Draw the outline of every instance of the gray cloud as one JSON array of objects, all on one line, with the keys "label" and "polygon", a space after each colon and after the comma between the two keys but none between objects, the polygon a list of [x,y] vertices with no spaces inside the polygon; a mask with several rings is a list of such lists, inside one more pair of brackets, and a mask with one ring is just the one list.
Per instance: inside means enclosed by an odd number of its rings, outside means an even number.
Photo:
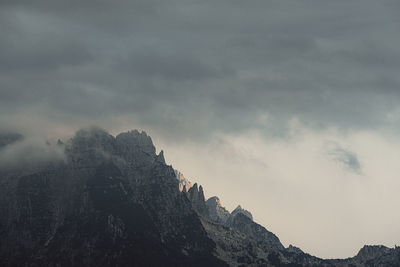
[{"label": "gray cloud", "polygon": [[[245,129],[256,129],[270,134],[283,135],[289,120],[295,117],[312,127],[319,128],[334,126],[345,129],[373,129],[384,127],[397,130],[398,119],[395,115],[399,100],[400,38],[397,33],[400,22],[398,16],[399,6],[396,1],[302,1],[255,1],[250,3],[223,0],[215,1],[121,1],[54,1],[43,0],[39,1],[2,1],[0,15],[0,100],[1,122],[6,123],[10,115],[21,114],[45,118],[58,123],[72,123],[76,120],[99,121],[107,128],[115,125],[115,118],[130,117],[145,127],[154,129],[174,138],[202,138],[212,131],[233,132]],[[267,114],[269,119],[260,125],[259,117]]]},{"label": "gray cloud", "polygon": [[327,151],[327,155],[333,160],[338,163],[342,165],[349,170],[359,174],[363,173],[362,172],[362,168],[356,153],[342,147],[338,144],[334,142],[328,142],[326,147]]}]

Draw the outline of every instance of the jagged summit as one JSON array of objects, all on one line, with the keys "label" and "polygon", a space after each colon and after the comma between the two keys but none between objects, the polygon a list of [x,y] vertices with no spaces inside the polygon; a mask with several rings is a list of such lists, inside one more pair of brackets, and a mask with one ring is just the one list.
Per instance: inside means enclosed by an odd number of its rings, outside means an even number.
[{"label": "jagged summit", "polygon": [[[279,238],[269,231],[262,226],[253,221],[252,214],[248,211],[242,208],[240,205],[234,210],[230,214],[225,208],[221,206],[221,203],[218,197],[215,196],[210,198],[206,202],[210,217],[213,221],[229,227],[242,234],[244,234],[258,244],[268,248],[273,249],[284,250],[283,246],[279,240]],[[225,247],[227,245],[223,239],[221,240],[215,239],[222,243],[222,247]]]},{"label": "jagged summit", "polygon": [[239,205],[232,211],[231,215],[234,216],[236,216],[236,214],[240,214],[239,213],[244,215],[249,218],[249,219],[253,221],[253,217],[251,213],[248,211],[244,209]]},{"label": "jagged summit", "polygon": [[109,152],[113,152],[114,148],[114,142],[115,138],[110,134],[104,130],[100,128],[94,127],[86,129],[82,129],[76,132],[73,138],[68,141],[67,146],[72,150],[68,150],[68,152],[76,153],[83,152],[96,149],[105,151]]},{"label": "jagged summit", "polygon": [[177,180],[178,178],[179,186],[179,191],[184,191],[186,192],[193,186],[191,182],[186,178],[185,177],[182,173],[177,170],[174,170]]},{"label": "jagged summit", "polygon": [[209,216],[208,209],[205,202],[205,198],[203,189],[201,185],[198,187],[197,183],[196,183],[188,190],[187,195],[189,200],[190,200],[195,211],[202,216],[208,217]]},{"label": "jagged summit", "polygon": [[356,257],[365,261],[369,260],[378,256],[384,255],[390,253],[391,251],[391,249],[385,246],[381,245],[365,245],[363,248],[362,247],[356,256]]},{"label": "jagged summit", "polygon": [[221,205],[219,197],[215,196],[211,197],[206,201],[214,202],[217,203],[218,206],[222,206]]},{"label": "jagged summit", "polygon": [[206,202],[210,216],[213,220],[218,221],[216,222],[226,223],[230,215],[229,211],[224,208],[221,204],[220,199],[216,196],[212,197],[210,197]]},{"label": "jagged summit", "polygon": [[133,130],[121,133],[116,136],[115,137],[103,129],[96,127],[91,127],[77,131],[74,137],[70,141],[71,145],[75,145],[83,149],[96,147],[97,148],[101,148],[107,151],[112,151],[111,144],[116,141],[118,143],[124,145],[132,150],[134,149],[143,151],[149,154],[155,154],[156,150],[152,141],[151,137],[147,135],[145,131],[140,132],[137,130]]},{"label": "jagged summit", "polygon": [[155,147],[150,136],[149,137],[145,131],[140,132],[137,130],[133,130],[127,132],[121,133],[116,136],[117,141],[119,141],[136,148],[139,149],[143,150],[145,152],[150,154],[154,154],[156,151]]},{"label": "jagged summit", "polygon": [[83,129],[78,131],[73,138],[68,141],[65,146],[65,151],[69,159],[82,165],[95,165],[101,163],[104,157],[117,161],[124,161],[130,165],[135,166],[149,166],[154,162],[165,163],[163,152],[158,155],[157,156],[155,147],[150,136],[149,137],[145,131],[140,132],[136,130],[120,133],[115,137],[104,130],[96,127],[90,127],[92,128]]},{"label": "jagged summit", "polygon": [[162,149],[158,155],[157,154],[156,160],[161,163],[165,163],[164,153]]}]

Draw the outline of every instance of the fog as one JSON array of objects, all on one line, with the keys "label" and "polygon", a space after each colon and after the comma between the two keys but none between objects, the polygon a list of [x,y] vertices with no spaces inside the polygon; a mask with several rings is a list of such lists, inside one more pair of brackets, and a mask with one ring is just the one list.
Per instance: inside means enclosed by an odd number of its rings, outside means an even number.
[{"label": "fog", "polygon": [[36,168],[53,163],[57,163],[65,161],[64,147],[62,145],[52,144],[44,138],[28,136],[21,140],[17,140],[0,148],[0,168],[3,170],[14,170],[27,171],[33,168]]}]

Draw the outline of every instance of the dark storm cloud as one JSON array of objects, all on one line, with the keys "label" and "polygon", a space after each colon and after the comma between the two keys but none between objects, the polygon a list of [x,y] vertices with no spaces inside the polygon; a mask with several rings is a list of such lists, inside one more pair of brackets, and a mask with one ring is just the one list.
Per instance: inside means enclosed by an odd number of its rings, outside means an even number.
[{"label": "dark storm cloud", "polygon": [[400,7],[396,1],[254,1],[246,2],[233,0],[207,1],[188,0],[160,1],[156,0],[138,1],[51,1],[0,1],[0,105],[1,119],[4,123],[17,113],[46,117],[54,121],[101,120],[105,127],[116,118],[131,117],[143,125],[159,130],[167,135],[199,137],[211,131],[235,131],[256,128],[266,132],[281,134],[285,129],[287,122],[294,117],[313,127],[320,128],[335,126],[346,129],[387,127],[396,128],[399,101],[400,39],[398,32]]},{"label": "dark storm cloud", "polygon": [[175,51],[171,54],[159,54],[157,50],[147,50],[143,49],[138,51],[134,56],[121,60],[119,67],[119,72],[125,72],[132,73],[145,78],[159,78],[165,80],[181,81],[194,80],[205,80],[213,78],[222,78],[223,75],[232,74],[233,71],[228,68],[219,67],[217,68],[212,65],[208,65],[207,62],[202,62],[200,58],[194,57],[189,53],[185,55],[178,51]]}]

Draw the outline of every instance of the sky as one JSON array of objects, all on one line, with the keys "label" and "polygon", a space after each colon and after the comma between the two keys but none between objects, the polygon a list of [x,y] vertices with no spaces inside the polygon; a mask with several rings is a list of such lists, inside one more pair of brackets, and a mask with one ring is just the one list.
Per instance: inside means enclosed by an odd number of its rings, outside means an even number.
[{"label": "sky", "polygon": [[277,235],[285,246],[292,244],[316,256],[327,258],[353,256],[365,244],[383,244],[391,247],[400,243],[400,193],[399,160],[400,142],[400,2],[396,0],[306,0],[302,1],[286,0],[169,0],[110,0],[69,1],[51,0],[23,1],[1,0],[0,5],[0,126],[2,130],[12,129],[32,135],[55,139],[59,136],[70,136],[81,127],[96,125],[115,133],[131,129],[142,129],[152,136],[158,150],[163,149],[167,161],[193,181],[202,184],[208,197],[218,195],[225,206],[231,210],[239,204],[252,212],[255,220]]}]

